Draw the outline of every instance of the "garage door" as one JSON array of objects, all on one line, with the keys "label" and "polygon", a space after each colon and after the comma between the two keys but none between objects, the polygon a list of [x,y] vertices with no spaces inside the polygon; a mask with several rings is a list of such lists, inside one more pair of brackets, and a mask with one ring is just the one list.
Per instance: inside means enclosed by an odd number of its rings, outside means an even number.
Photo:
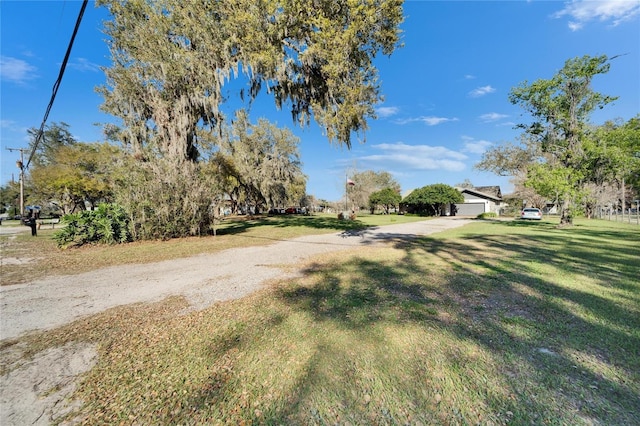
[{"label": "garage door", "polygon": [[461,203],[456,205],[457,209],[456,216],[476,216],[485,212],[485,203]]}]

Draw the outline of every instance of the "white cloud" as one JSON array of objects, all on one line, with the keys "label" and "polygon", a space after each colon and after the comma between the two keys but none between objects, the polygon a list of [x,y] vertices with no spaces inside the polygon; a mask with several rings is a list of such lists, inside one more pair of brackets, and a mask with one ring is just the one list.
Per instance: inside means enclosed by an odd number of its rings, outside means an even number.
[{"label": "white cloud", "polygon": [[91,62],[85,58],[78,58],[77,62],[70,62],[69,65],[72,68],[82,72],[88,71],[93,72],[101,72],[100,65]]},{"label": "white cloud", "polygon": [[423,116],[419,117],[398,120],[395,122],[402,125],[417,122],[422,122],[429,126],[434,126],[443,123],[451,121],[458,121],[458,118],[452,118],[429,116]]},{"label": "white cloud", "polygon": [[483,140],[475,140],[474,138],[467,136],[463,136],[464,143],[464,147],[462,151],[474,154],[481,154],[485,152],[489,147],[493,145],[493,143],[489,141]]},{"label": "white cloud", "polygon": [[474,97],[479,97],[495,92],[496,89],[489,85],[485,86],[479,87],[469,92],[469,96]]},{"label": "white cloud", "polygon": [[464,79],[469,80],[475,79],[476,77],[474,75],[468,74],[464,76]]},{"label": "white cloud", "polygon": [[20,125],[16,121],[8,119],[2,119],[0,122],[0,127],[4,131],[8,133],[10,132],[16,134],[16,138],[20,138],[21,142],[23,140],[27,142],[27,143],[31,141],[27,132],[28,128]]},{"label": "white cloud", "polygon": [[2,119],[1,121],[0,119],[0,127],[3,128],[10,128],[14,127],[15,123],[14,121]]},{"label": "white cloud", "polygon": [[10,81],[16,83],[24,83],[28,80],[32,79],[36,77],[35,73],[36,69],[35,67],[24,61],[13,57],[1,56],[0,59],[0,79]]},{"label": "white cloud", "polygon": [[574,32],[584,27],[584,25],[592,21],[609,22],[615,27],[625,21],[629,20],[640,13],[640,0],[574,0],[569,2],[565,3],[565,8],[552,15],[555,18],[561,18],[568,15],[571,19],[568,23],[569,28]]},{"label": "white cloud", "polygon": [[583,28],[584,25],[581,23],[574,22],[570,21],[569,23],[568,21],[568,26],[571,30],[572,31],[577,31]]},{"label": "white cloud", "polygon": [[507,115],[494,112],[490,113],[484,114],[479,117],[483,122],[493,122],[498,121],[507,117],[509,116]]},{"label": "white cloud", "polygon": [[385,143],[372,145],[372,147],[389,152],[389,151],[415,154],[422,156],[427,155],[437,157],[447,157],[462,160],[467,159],[466,155],[442,146],[418,145],[410,145],[400,142],[391,144]]},{"label": "white cloud", "polygon": [[375,110],[377,115],[381,118],[385,118],[390,117],[397,114],[399,112],[399,108],[397,107],[380,107]]},{"label": "white cloud", "polygon": [[375,163],[380,164],[387,169],[399,169],[405,171],[411,170],[426,171],[433,170],[460,171],[466,168],[464,161],[468,158],[465,154],[440,146],[418,145],[408,145],[400,142],[392,144],[380,144],[372,145],[372,148],[382,151],[382,154],[375,154],[361,157],[357,160],[367,163]]}]

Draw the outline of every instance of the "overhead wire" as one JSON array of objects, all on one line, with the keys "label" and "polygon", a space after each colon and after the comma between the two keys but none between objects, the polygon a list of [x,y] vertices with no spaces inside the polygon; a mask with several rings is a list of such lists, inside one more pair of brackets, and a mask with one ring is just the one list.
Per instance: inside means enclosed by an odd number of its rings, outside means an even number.
[{"label": "overhead wire", "polygon": [[63,77],[66,67],[73,45],[77,33],[88,2],[88,0],[84,0],[81,8],[65,55],[57,78],[53,86],[51,98],[45,112],[44,117],[38,132],[32,149],[24,168],[27,169],[31,161],[44,134],[44,130],[48,116],[55,100],[56,95]]}]

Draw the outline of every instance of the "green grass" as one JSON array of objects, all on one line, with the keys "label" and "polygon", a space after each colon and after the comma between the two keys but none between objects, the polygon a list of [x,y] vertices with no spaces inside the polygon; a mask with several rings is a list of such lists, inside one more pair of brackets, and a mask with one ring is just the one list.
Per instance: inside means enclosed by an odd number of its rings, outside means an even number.
[{"label": "green grass", "polygon": [[384,248],[369,247],[315,258],[305,266],[302,278],[274,283],[269,288],[239,300],[217,304],[207,310],[184,314],[185,301],[175,297],[158,304],[116,308],[51,332],[32,335],[21,340],[34,351],[71,341],[90,341],[99,345],[100,363],[84,377],[76,395],[87,402],[82,409],[85,424],[485,424],[629,425],[640,424],[640,228],[608,222],[579,220],[574,227],[558,229],[553,222],[479,221],[465,227],[410,241],[397,239]]}]

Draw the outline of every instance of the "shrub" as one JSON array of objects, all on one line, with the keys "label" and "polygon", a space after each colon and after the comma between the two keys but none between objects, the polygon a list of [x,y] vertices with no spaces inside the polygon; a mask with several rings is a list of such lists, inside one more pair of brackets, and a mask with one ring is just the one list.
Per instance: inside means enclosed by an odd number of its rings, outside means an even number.
[{"label": "shrub", "polygon": [[174,161],[162,159],[155,159],[149,162],[133,162],[122,175],[119,187],[116,191],[116,199],[129,214],[133,240],[166,239],[182,237],[207,235],[210,231],[214,216],[213,202],[217,195],[215,178],[198,164],[185,161],[178,163]]},{"label": "shrub", "polygon": [[495,218],[499,216],[494,212],[485,212],[480,214],[476,217],[479,219],[482,219]]},{"label": "shrub", "polygon": [[110,244],[123,243],[131,241],[131,234],[129,228],[128,216],[125,211],[121,206],[114,204],[100,204],[96,210],[90,211],[86,210],[78,213],[65,215],[62,219],[62,222],[67,225],[52,236],[59,247],[77,246],[81,246],[85,244]]},{"label": "shrub", "polygon": [[430,215],[440,215],[444,207],[449,204],[461,203],[465,200],[459,190],[445,184],[433,184],[416,189],[403,199],[402,203],[409,213],[413,213]]}]

